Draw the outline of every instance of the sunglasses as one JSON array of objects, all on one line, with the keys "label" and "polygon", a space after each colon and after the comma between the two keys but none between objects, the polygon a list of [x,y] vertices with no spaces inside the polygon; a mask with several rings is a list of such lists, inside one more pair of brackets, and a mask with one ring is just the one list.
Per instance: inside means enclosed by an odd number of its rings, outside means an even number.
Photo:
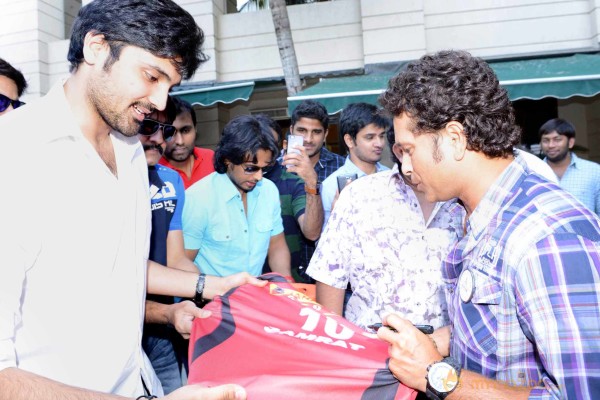
[{"label": "sunglasses", "polygon": [[161,123],[155,120],[145,118],[142,122],[138,131],[138,134],[145,136],[151,136],[155,134],[158,130],[162,128],[163,136],[164,141],[170,141],[176,133],[176,129],[173,125]]},{"label": "sunglasses", "polygon": [[267,172],[272,168],[274,164],[270,164],[264,167],[260,167],[255,165],[247,166],[243,166],[243,172],[247,175],[252,175],[256,173],[257,171],[261,170],[263,174]]},{"label": "sunglasses", "polygon": [[25,105],[25,103],[18,100],[13,100],[6,96],[2,94],[0,94],[0,112],[4,112],[11,104],[14,110],[15,109],[16,109],[23,105]]}]

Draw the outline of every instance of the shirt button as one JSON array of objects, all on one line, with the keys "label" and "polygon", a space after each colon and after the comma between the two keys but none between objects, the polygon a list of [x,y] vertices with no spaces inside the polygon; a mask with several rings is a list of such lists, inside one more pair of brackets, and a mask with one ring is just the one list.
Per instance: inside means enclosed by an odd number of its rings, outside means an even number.
[{"label": "shirt button", "polygon": [[244,230],[245,233],[247,233],[247,230]]}]

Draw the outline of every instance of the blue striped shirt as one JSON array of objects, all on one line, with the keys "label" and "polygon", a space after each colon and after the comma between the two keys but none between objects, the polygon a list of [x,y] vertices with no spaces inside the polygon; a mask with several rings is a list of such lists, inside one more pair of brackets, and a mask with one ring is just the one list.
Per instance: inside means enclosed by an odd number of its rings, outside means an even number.
[{"label": "blue striped shirt", "polygon": [[598,215],[600,215],[600,165],[594,162],[579,158],[575,153],[571,153],[571,161],[559,182],[559,184],[563,189],[572,194],[587,207]]},{"label": "blue striped shirt", "polygon": [[[600,220],[565,191],[529,172],[524,163],[516,158],[487,192],[467,222],[467,234],[450,253],[443,266],[443,274],[447,289],[448,308],[452,325],[451,354],[464,368],[511,385],[532,388],[530,399],[555,398],[600,399]],[[473,276],[473,292],[469,291],[469,285],[461,285],[460,275]]]}]

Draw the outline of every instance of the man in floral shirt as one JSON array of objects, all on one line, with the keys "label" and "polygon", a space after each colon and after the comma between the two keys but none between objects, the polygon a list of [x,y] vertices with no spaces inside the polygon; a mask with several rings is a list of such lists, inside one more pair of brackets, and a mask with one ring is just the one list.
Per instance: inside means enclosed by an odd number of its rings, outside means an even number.
[{"label": "man in floral shirt", "polygon": [[[448,324],[447,310],[441,274],[441,264],[451,247],[462,235],[463,208],[454,201],[435,203],[427,201],[421,192],[417,191],[396,167],[391,170],[363,177],[350,185],[341,193],[318,245],[307,272],[317,281],[317,301],[330,310],[338,314],[342,314],[345,289],[349,281],[354,291],[348,302],[344,316],[352,322],[364,328],[381,321],[385,314],[396,312],[416,324],[429,324],[437,328]],[[386,135],[391,146],[394,142],[394,133],[391,128]]]}]

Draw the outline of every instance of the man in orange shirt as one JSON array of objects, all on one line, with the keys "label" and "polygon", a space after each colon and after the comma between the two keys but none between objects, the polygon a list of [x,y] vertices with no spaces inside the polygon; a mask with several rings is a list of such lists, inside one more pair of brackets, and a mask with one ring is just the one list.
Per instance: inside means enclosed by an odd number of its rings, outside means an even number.
[{"label": "man in orange shirt", "polygon": [[176,108],[177,117],[173,123],[177,130],[175,135],[171,141],[167,143],[164,155],[159,163],[178,172],[183,181],[185,189],[204,177],[214,172],[213,160],[214,150],[195,147],[196,133],[196,116],[191,104],[174,96],[172,98]]}]

